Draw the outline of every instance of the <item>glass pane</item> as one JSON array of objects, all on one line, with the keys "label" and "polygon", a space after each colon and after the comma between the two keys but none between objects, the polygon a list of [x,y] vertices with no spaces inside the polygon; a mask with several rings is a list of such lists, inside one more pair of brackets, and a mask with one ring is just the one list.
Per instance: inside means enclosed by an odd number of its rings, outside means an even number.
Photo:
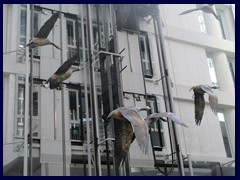
[{"label": "glass pane", "polygon": [[76,99],[77,101],[76,97],[77,99],[76,92],[74,91],[69,91],[69,98],[70,104],[69,106],[70,110],[69,108],[70,118],[72,120],[77,120],[77,104]]},{"label": "glass pane", "polygon": [[76,56],[77,50],[78,49],[74,48],[68,47],[68,59],[74,56],[75,54]]},{"label": "glass pane", "polygon": [[205,21],[203,15],[203,13],[200,9],[198,12],[198,19],[200,27],[200,31],[204,34],[207,34],[206,26]]},{"label": "glass pane", "polygon": [[141,50],[140,54],[141,52],[141,57],[142,59],[146,59],[146,55],[145,46],[145,42],[143,38],[144,37],[140,37],[140,49],[141,47],[140,52]]},{"label": "glass pane", "polygon": [[211,57],[207,57],[207,61],[210,75],[211,81],[213,86],[218,86],[217,78],[214,66],[213,58]]},{"label": "glass pane", "polygon": [[38,27],[39,21],[38,14],[36,11],[34,14],[34,37],[38,32]]},{"label": "glass pane", "polygon": [[33,95],[33,116],[38,116],[38,92],[34,92]]},{"label": "glass pane", "polygon": [[26,9],[21,9],[20,22],[20,35],[25,36],[26,36]]},{"label": "glass pane", "polygon": [[[24,48],[26,45],[26,38],[22,38],[21,36],[20,41],[19,47],[21,48]],[[22,53],[24,50],[25,49],[22,49]]]},{"label": "glass pane", "polygon": [[71,123],[70,136],[71,139],[74,140],[80,140],[80,124],[75,123]]},{"label": "glass pane", "polygon": [[74,45],[74,41],[73,43],[74,37],[74,33],[73,22],[68,20],[67,21],[67,36],[68,44],[70,45]]},{"label": "glass pane", "polygon": [[[163,129],[162,122],[163,121],[159,120],[157,122],[151,125],[151,131],[153,146],[156,147],[161,147],[165,146]],[[155,113],[159,111],[157,109],[157,105],[156,102],[157,104],[155,97],[148,97],[148,106],[152,107],[151,108],[151,113]],[[160,148],[159,150],[161,150]]]},{"label": "glass pane", "polygon": [[25,94],[24,85],[23,84],[19,84],[18,89],[18,107],[17,111],[18,115],[24,115],[24,92]]},{"label": "glass pane", "polygon": [[221,128],[222,134],[223,139],[226,152],[227,157],[232,157],[231,152],[229,140],[227,130],[225,121],[224,114],[220,112],[217,113],[218,117],[218,120],[219,118]]},{"label": "glass pane", "polygon": [[23,124],[24,118],[17,118],[17,136],[23,136],[24,134],[24,122]]}]

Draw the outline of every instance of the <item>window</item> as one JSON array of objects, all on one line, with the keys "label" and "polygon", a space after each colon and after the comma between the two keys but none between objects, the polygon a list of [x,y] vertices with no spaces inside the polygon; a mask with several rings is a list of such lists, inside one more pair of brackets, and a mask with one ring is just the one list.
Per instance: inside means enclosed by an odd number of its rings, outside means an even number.
[{"label": "window", "polygon": [[70,90],[69,91],[69,110],[70,128],[70,139],[73,140],[82,140],[81,136],[80,121],[80,114],[81,116],[80,107],[80,103],[81,103],[79,98],[79,91],[76,89],[72,89]]},{"label": "window", "polygon": [[33,137],[40,137],[40,131],[39,116],[38,117],[39,113],[39,101],[40,97],[39,99],[40,85],[38,84],[34,84],[33,87],[33,108],[32,106],[33,110],[33,131],[32,129],[33,133]]},{"label": "window", "polygon": [[226,153],[227,158],[228,157],[232,157],[232,155],[229,141],[227,129],[225,120],[224,115],[224,113],[223,112],[219,112],[217,113],[221,128],[222,134],[223,139]]},{"label": "window", "polygon": [[138,18],[136,17],[134,5],[124,4],[118,4],[120,5],[116,5],[116,22],[117,30],[124,30],[132,32],[135,31],[136,33],[137,29],[137,24]]},{"label": "window", "polygon": [[[24,135],[24,127],[25,109],[25,77],[21,76],[17,76],[17,96],[16,115],[16,128],[15,136],[19,137],[23,137]],[[32,106],[33,111],[32,124],[33,130],[32,128],[33,136],[34,137],[39,137],[40,129],[38,118],[38,114],[39,110],[38,111],[39,105],[39,90],[40,86],[35,84],[33,86],[33,108]]]},{"label": "window", "polygon": [[212,54],[209,54],[208,52],[207,57],[207,62],[209,70],[211,81],[213,86],[215,86],[219,87],[218,85],[217,78],[215,70],[213,58]]},{"label": "window", "polygon": [[199,10],[198,13],[198,19],[200,26],[200,30],[203,34],[207,34],[207,31],[205,22],[203,14],[203,11]]},{"label": "window", "polygon": [[24,103],[25,97],[25,87],[24,80],[25,82],[25,77],[19,76],[18,77],[17,94],[17,115],[16,134],[17,137],[23,137],[24,135],[24,123],[25,107],[25,101]]},{"label": "window", "polygon": [[[27,9],[26,11],[27,6],[25,5],[20,5],[20,26],[19,43],[19,48],[24,48],[26,45],[26,33],[27,19],[26,14],[27,16]],[[40,12],[36,11],[34,13],[34,35],[36,35],[40,27]],[[38,50],[39,48],[37,47],[33,49],[33,54],[38,56],[39,54],[39,50]]]},{"label": "window", "polygon": [[21,5],[20,8],[20,33],[19,46],[20,48],[24,48],[26,44],[26,12],[27,14],[26,7],[28,6],[24,5]]},{"label": "window", "polygon": [[235,84],[235,59],[234,58],[230,58],[228,57],[229,66],[233,81],[234,86]]},{"label": "window", "polygon": [[[159,122],[159,119],[156,123],[152,124],[150,128],[151,132],[151,136],[153,144],[155,150],[160,150],[160,152],[165,145],[164,137],[164,133],[161,119]],[[148,96],[148,106],[151,107],[151,113],[156,113],[158,112],[157,108],[157,104],[156,97],[152,96]]]},{"label": "window", "polygon": [[[81,99],[82,109],[81,107],[82,112],[83,126],[84,136],[83,134],[84,140],[85,141],[87,141],[87,131],[86,120],[87,122],[86,115],[86,109],[88,108],[89,118],[89,123],[90,139],[92,139],[93,129],[92,119],[91,114],[92,114],[91,103],[91,99],[89,90],[90,90],[88,86],[88,107],[86,107],[85,106],[85,98],[84,87],[82,87]],[[105,131],[104,130],[102,119],[102,101],[101,92],[100,88],[97,88],[97,104],[98,110],[97,110],[99,122],[99,126],[100,138],[101,140],[101,137],[104,137],[104,134],[100,134]]]},{"label": "window", "polygon": [[[86,57],[83,57],[83,51],[85,51],[85,55],[87,55],[87,44],[86,31],[86,27],[85,23],[83,29],[82,26],[80,22],[80,20],[72,19],[67,19],[66,23],[67,33],[67,38],[68,58],[70,58],[76,54],[77,54],[79,47],[79,53],[80,63],[82,63],[86,61]],[[83,42],[82,36],[85,36],[85,42]],[[79,63],[77,62],[73,65],[77,65],[78,67]]]},{"label": "window", "polygon": [[143,72],[145,76],[146,77],[151,78],[153,75],[152,65],[151,60],[150,53],[149,42],[147,34],[143,34],[141,35],[140,36],[140,53],[142,61],[143,68]]},{"label": "window", "polygon": [[[34,23],[33,27],[34,25],[34,31],[33,29],[34,36],[37,34],[40,28],[40,12],[35,11],[34,14]],[[38,56],[39,56],[39,48],[37,47],[33,49],[33,55]]]},{"label": "window", "polygon": [[75,20],[73,20],[67,19],[66,25],[67,27],[67,39],[68,55],[68,59],[75,55],[77,52],[76,38],[75,25]]}]

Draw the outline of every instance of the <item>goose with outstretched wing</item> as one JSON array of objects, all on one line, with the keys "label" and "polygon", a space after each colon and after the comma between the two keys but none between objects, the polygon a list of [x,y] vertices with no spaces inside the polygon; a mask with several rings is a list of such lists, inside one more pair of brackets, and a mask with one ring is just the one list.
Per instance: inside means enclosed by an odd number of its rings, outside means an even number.
[{"label": "goose with outstretched wing", "polygon": [[[155,113],[151,114],[145,118],[145,120],[147,123],[149,125],[156,122],[159,119],[163,121],[167,121],[168,119],[174,122],[177,124],[182,125],[180,126],[188,127],[184,122],[173,113],[169,112],[163,112],[159,113]],[[165,119],[166,117],[167,119]]]},{"label": "goose with outstretched wing", "polygon": [[59,17],[60,16],[60,12],[56,12],[48,19],[40,29],[39,31],[34,37],[27,45],[28,46],[31,48],[34,48],[38,46],[52,45],[56,47],[58,49],[62,49],[56,45],[56,44],[52,42],[47,38],[52,29],[53,29],[54,25]]},{"label": "goose with outstretched wing", "polygon": [[217,87],[212,87],[208,85],[196,85],[198,86],[193,86],[189,91],[193,90],[194,92],[194,96],[195,114],[195,121],[197,125],[200,125],[201,123],[204,112],[205,106],[205,102],[204,95],[206,92],[209,96],[209,100],[210,106],[212,110],[215,115],[217,114],[217,109],[218,99],[217,97],[212,90],[213,89],[217,89]]},{"label": "goose with outstretched wing", "polygon": [[125,160],[129,151],[131,144],[134,140],[136,138],[138,144],[143,153],[147,154],[148,150],[149,138],[148,130],[148,126],[145,120],[140,116],[139,112],[144,110],[147,111],[151,109],[148,106],[144,108],[130,106],[128,107],[121,107],[114,110],[108,115],[107,119],[112,118],[116,121],[114,121],[115,141],[114,145],[115,153],[115,158],[117,167],[119,167]]},{"label": "goose with outstretched wing", "polygon": [[49,82],[50,86],[49,84],[50,89],[60,89],[62,84],[64,80],[68,79],[72,74],[73,73],[80,70],[79,68],[74,70],[70,69],[71,67],[77,59],[77,55],[75,55],[68,60],[63,63],[57,70],[46,82],[44,86],[44,87],[48,87],[47,85]]},{"label": "goose with outstretched wing", "polygon": [[213,5],[215,4],[202,4],[202,5],[201,7],[187,10],[179,14],[180,15],[182,15],[190,13],[194,11],[196,11],[200,10],[206,13],[210,13],[214,15],[216,19],[220,21],[220,16],[216,14],[216,13],[213,8]]}]

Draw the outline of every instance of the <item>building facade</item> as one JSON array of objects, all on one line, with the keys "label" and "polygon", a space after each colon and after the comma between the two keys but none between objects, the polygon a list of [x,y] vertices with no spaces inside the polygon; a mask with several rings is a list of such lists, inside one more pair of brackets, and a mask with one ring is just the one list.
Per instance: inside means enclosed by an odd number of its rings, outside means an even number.
[{"label": "building facade", "polygon": [[[27,114],[29,107],[28,103],[30,62],[32,58],[33,82],[31,108],[32,106],[32,129],[33,133],[32,154],[32,169],[33,175],[70,175],[74,176],[93,175],[97,172],[94,167],[98,162],[100,175],[114,175],[115,171],[112,161],[112,142],[108,141],[109,150],[105,147],[106,142],[99,145],[98,150],[99,157],[97,162],[91,162],[94,146],[91,142],[96,135],[100,143],[106,138],[106,134],[111,138],[111,129],[104,124],[104,117],[105,109],[118,106],[116,102],[125,106],[151,106],[151,112],[166,112],[166,102],[169,98],[164,93],[163,81],[166,70],[170,80],[170,87],[173,99],[174,113],[184,121],[188,128],[176,126],[179,143],[183,161],[185,175],[235,175],[235,11],[234,6],[225,4],[214,4],[214,9],[220,17],[220,22],[211,14],[198,11],[183,15],[178,15],[183,11],[202,6],[193,4],[162,4],[158,6],[154,5],[128,5],[36,4],[32,6],[24,4],[3,4],[3,11],[3,159],[4,175],[24,175],[24,164],[26,153],[24,141]],[[172,175],[179,175],[179,170],[176,163],[176,158],[168,123],[160,121],[150,128],[152,150],[146,156],[140,151],[136,142],[131,145],[129,156],[130,175],[161,175],[168,173]],[[206,94],[206,105],[201,126],[196,126],[194,116],[194,109],[193,92],[188,91],[193,85],[206,84],[220,87],[213,92],[218,96],[218,105],[217,116],[212,113]],[[61,64],[78,52],[79,59],[71,68],[83,68],[65,81],[62,90],[50,90],[41,86],[57,69]],[[62,11],[61,16],[57,21],[48,37],[52,41],[61,47],[61,51],[50,45],[35,48],[32,52],[24,48],[31,38],[31,33],[36,34],[40,28],[55,11]],[[106,89],[110,81],[106,83],[103,74],[104,66],[109,67],[113,85],[118,84],[116,89],[111,89],[113,101],[109,100],[109,93]],[[167,65],[167,69],[162,68],[163,57]],[[105,55],[107,60],[101,60],[100,51]],[[161,41],[159,27],[165,40]],[[158,27],[156,20],[156,16],[160,17]],[[113,61],[117,61],[118,71],[115,67]],[[91,78],[91,64],[94,68]],[[142,117],[146,117],[146,113],[141,113]],[[93,56],[89,62],[89,54]],[[113,99],[118,96],[118,100]]]}]

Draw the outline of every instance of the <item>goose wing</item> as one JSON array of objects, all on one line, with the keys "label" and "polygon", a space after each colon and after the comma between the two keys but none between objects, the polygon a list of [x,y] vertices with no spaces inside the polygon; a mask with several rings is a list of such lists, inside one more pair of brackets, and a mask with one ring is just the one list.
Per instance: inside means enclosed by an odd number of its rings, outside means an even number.
[{"label": "goose wing", "polygon": [[195,9],[190,9],[183,12],[178,15],[182,15],[190,13],[194,11],[201,10],[198,8],[193,8]]},{"label": "goose wing", "polygon": [[125,120],[116,120],[114,121],[115,137],[114,147],[115,151],[115,158],[116,164],[118,167],[122,164],[120,163],[124,163],[127,157],[132,141],[134,135],[131,123],[129,121]]},{"label": "goose wing", "polygon": [[215,4],[205,4],[205,6],[204,4],[202,8],[200,8],[200,9],[205,12],[208,13],[210,13],[214,15],[216,19],[220,21],[220,17],[216,14],[213,8],[213,5]]},{"label": "goose wing", "polygon": [[198,93],[194,91],[194,96],[195,112],[195,121],[197,125],[200,125],[204,112],[205,105],[204,94]]},{"label": "goose wing", "polygon": [[72,57],[68,60],[63,63],[57,70],[54,74],[62,74],[66,72],[74,63],[77,59],[77,55],[76,55]]},{"label": "goose wing", "polygon": [[152,114],[152,118],[157,118],[164,117],[168,118],[172,121],[182,126],[187,127],[188,127],[183,121],[174,114],[170,112],[164,112],[160,113],[156,113]]},{"label": "goose wing", "polygon": [[217,97],[214,93],[210,87],[211,86],[204,85],[200,87],[202,88],[201,89],[205,91],[209,96],[209,100],[210,106],[214,114],[216,115],[217,111],[218,98]]},{"label": "goose wing", "polygon": [[135,108],[129,108],[122,111],[120,109],[121,114],[132,124],[134,131],[136,139],[139,145],[141,150],[146,154],[147,154],[148,150],[149,137],[148,132],[148,128],[147,124],[139,114]]},{"label": "goose wing", "polygon": [[47,38],[51,30],[53,29],[54,25],[58,18],[60,14],[60,12],[57,12],[53,14],[44,24],[40,29],[36,36],[34,37],[39,38]]}]

